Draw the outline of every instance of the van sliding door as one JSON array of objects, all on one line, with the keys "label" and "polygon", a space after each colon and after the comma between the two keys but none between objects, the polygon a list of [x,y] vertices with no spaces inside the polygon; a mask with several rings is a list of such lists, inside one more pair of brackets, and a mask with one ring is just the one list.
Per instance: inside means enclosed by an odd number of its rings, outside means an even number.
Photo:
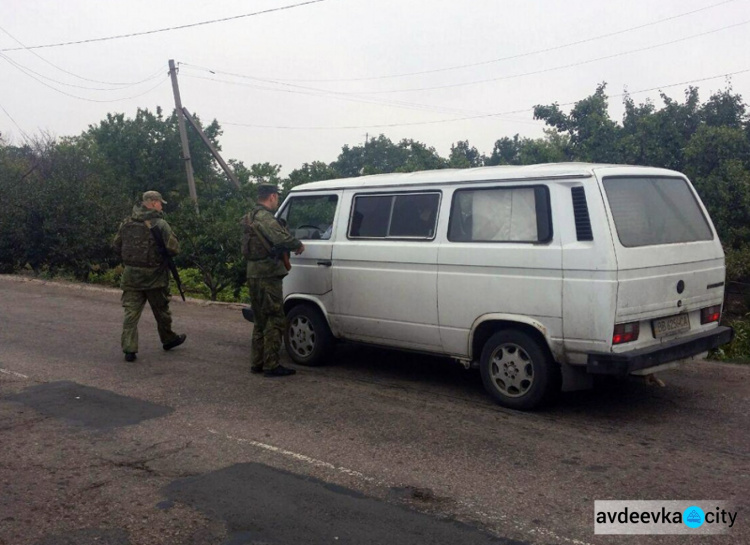
[{"label": "van sliding door", "polygon": [[333,252],[333,278],[335,294],[335,320],[343,337],[349,339],[427,351],[440,351],[440,340],[437,324],[436,278],[437,274],[437,247],[435,241],[441,195],[438,191],[420,191],[359,194],[346,197],[347,203],[351,203],[349,223],[346,235],[336,242]]}]

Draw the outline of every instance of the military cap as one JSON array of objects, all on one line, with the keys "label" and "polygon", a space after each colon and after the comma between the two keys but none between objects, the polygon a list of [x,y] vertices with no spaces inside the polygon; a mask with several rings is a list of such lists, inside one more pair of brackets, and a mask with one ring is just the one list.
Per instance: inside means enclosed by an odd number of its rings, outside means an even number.
[{"label": "military cap", "polygon": [[279,191],[277,186],[273,184],[260,184],[257,188],[257,194],[259,200],[264,200],[274,194],[278,194]]},{"label": "military cap", "polygon": [[159,192],[151,190],[152,191],[147,191],[143,194],[142,199],[145,203],[145,201],[161,201],[164,205],[168,203],[163,199],[161,194]]}]

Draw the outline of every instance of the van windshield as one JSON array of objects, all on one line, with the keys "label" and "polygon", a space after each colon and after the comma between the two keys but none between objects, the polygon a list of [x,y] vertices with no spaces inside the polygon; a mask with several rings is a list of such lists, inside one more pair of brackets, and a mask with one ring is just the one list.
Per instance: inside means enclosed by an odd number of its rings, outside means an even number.
[{"label": "van windshield", "polygon": [[700,241],[713,239],[712,231],[698,203],[685,179],[676,177],[604,177],[603,182],[618,235],[623,246],[632,247]]}]

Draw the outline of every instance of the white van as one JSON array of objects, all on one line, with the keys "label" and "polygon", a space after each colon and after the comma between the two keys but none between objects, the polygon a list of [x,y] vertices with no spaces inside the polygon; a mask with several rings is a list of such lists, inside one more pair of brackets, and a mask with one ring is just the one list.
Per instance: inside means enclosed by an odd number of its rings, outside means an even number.
[{"label": "white van", "polygon": [[725,267],[722,247],[708,214],[687,178],[678,172],[656,168],[574,163],[494,167],[379,175],[317,182],[294,187],[276,214],[307,247],[303,255],[291,257],[293,268],[284,282],[287,352],[297,364],[316,365],[324,362],[336,338],[453,357],[468,367],[478,364],[486,390],[503,406],[530,409],[552,399],[562,388],[569,390],[589,386],[594,374],[647,375],[731,341],[732,329],[718,326],[724,294]]}]

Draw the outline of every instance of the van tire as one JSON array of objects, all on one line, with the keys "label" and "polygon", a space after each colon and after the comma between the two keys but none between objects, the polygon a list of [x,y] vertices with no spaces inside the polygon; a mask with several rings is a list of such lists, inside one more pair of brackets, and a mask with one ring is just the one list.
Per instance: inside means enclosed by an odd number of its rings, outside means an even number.
[{"label": "van tire", "polygon": [[334,344],[334,339],[326,320],[317,308],[309,304],[299,304],[291,309],[287,315],[284,336],[285,347],[291,359],[297,364],[309,366],[317,366],[323,364],[332,351]]},{"label": "van tire", "polygon": [[562,380],[560,367],[554,362],[545,347],[540,346],[539,342],[525,332],[513,329],[496,332],[488,339],[483,348],[480,361],[480,369],[483,383],[487,391],[499,404],[512,409],[527,410],[537,408],[554,400],[560,392]]}]

